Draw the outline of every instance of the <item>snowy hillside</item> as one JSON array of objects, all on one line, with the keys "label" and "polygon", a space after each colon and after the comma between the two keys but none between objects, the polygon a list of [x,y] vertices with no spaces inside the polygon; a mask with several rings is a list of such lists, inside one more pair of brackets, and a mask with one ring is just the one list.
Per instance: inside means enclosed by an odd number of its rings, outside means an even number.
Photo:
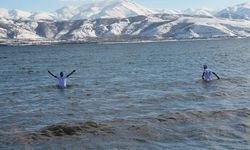
[{"label": "snowy hillside", "polygon": [[181,12],[182,14],[193,15],[202,16],[206,16],[213,17],[214,15],[213,16],[213,11],[209,9],[203,9],[205,8],[201,9],[193,9],[189,8],[189,9],[184,10]]},{"label": "snowy hillside", "polygon": [[24,11],[18,10],[9,10],[4,8],[0,8],[0,18],[16,19],[16,20],[20,19],[24,19],[28,18],[31,14],[32,13]]},{"label": "snowy hillside", "polygon": [[218,12],[215,16],[218,17],[233,19],[245,19],[250,20],[250,3],[242,3],[244,4],[240,4],[235,6],[229,7]]},{"label": "snowy hillside", "polygon": [[[60,9],[59,9],[54,12],[55,18],[58,20],[71,20],[76,14],[80,13],[80,10],[76,7],[64,7]],[[84,19],[83,17],[82,19]]]},{"label": "snowy hillside", "polygon": [[155,11],[151,10],[127,0],[106,0],[88,4],[78,7],[65,7],[52,12],[39,12],[33,13],[17,10],[0,9],[0,44],[3,43],[17,41],[21,43],[29,41],[49,42],[52,41],[68,41],[72,42],[87,41],[94,42],[107,41],[111,42],[118,41],[125,41],[158,40],[172,40],[195,39],[225,38],[238,37],[250,37],[250,8],[249,4],[243,4],[228,8],[221,11],[216,14],[217,17],[213,16],[213,12],[207,9],[188,9],[184,11],[167,10]]},{"label": "snowy hillside", "polygon": [[34,13],[30,16],[29,16],[28,20],[37,20],[35,21],[42,20],[57,20],[57,17],[55,13],[45,12],[37,12],[39,13]]},{"label": "snowy hillside", "polygon": [[94,1],[90,3],[84,4],[82,6],[74,7],[70,6],[61,8],[55,11],[51,12],[29,12],[18,10],[9,10],[4,8],[0,8],[0,18],[14,19],[16,20],[20,19],[25,20],[36,20],[34,21],[43,20],[52,20],[57,21],[76,20],[88,19],[109,18],[124,18],[136,16],[141,15],[145,16],[155,14],[172,14],[170,15],[181,14],[195,16],[203,16],[224,18],[233,19],[241,19],[250,20],[250,3],[245,3],[226,8],[222,10],[217,12],[211,10],[206,8],[198,9],[194,9],[190,8],[185,10],[152,10],[140,5],[133,2],[133,0],[97,0],[99,1]]},{"label": "snowy hillside", "polygon": [[173,15],[163,14],[161,15],[138,16],[126,18],[116,18],[106,19],[108,18],[89,20],[63,21],[56,22],[54,21],[22,21],[20,20],[16,21],[12,20],[0,19],[0,39],[5,40],[19,40],[23,41],[28,40],[42,40],[51,41],[55,40],[78,41],[111,41],[109,42],[118,41],[151,40],[170,40],[193,39],[227,38],[232,37],[250,37],[250,21],[234,20],[228,20],[208,17],[200,16],[193,17],[188,15]]},{"label": "snowy hillside", "polygon": [[[1,18],[9,18],[9,10],[4,8],[0,8],[0,14]],[[11,19],[11,18],[10,17],[10,19]]]},{"label": "snowy hillside", "polygon": [[85,5],[82,6],[77,8],[76,11],[77,13],[71,18],[74,20],[86,18],[90,19],[103,18],[122,18],[140,15],[147,15],[157,13],[154,11],[137,4],[132,2],[128,0],[102,0],[104,1],[99,1]]},{"label": "snowy hillside", "polygon": [[33,20],[58,20],[56,21],[65,20],[76,20],[87,19],[108,18],[122,18],[140,15],[146,15],[159,13],[159,12],[151,10],[147,8],[133,2],[129,0],[103,0],[101,1],[94,2],[87,4],[85,4],[79,7],[64,7],[53,12],[36,12],[32,13],[18,10],[9,10],[2,8],[0,8],[0,18],[16,19]]}]

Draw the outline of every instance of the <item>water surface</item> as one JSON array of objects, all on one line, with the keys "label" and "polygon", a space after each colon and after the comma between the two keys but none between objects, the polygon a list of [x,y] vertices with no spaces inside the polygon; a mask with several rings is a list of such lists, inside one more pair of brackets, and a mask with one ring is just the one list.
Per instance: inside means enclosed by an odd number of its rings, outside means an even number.
[{"label": "water surface", "polygon": [[[7,47],[0,47],[0,62],[1,66],[0,91],[0,149],[184,149],[248,149],[250,144],[250,104],[249,100],[250,94],[250,39],[245,39],[229,40],[173,42],[130,44],[93,44],[37,46]],[[47,73],[48,69],[58,75],[61,70],[67,74],[76,68],[77,72],[69,78],[67,89],[57,89],[56,80]],[[202,64],[206,64],[221,77],[221,80],[215,80],[209,83],[201,81]]]}]

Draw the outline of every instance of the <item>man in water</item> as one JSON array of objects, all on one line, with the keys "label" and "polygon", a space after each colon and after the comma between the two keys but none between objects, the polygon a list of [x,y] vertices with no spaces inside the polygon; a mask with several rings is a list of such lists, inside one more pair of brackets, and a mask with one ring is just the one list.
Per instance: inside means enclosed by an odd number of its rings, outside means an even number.
[{"label": "man in water", "polygon": [[208,69],[207,65],[205,65],[203,66],[204,70],[204,71],[202,75],[202,79],[205,81],[209,81],[213,80],[213,75],[214,75],[219,79],[221,78],[214,72],[213,72],[209,69]]},{"label": "man in water", "polygon": [[63,72],[60,72],[60,77],[58,77],[53,74],[48,70],[48,73],[54,77],[58,80],[58,86],[61,88],[66,88],[66,86],[67,78],[72,75],[75,71],[74,69],[70,74],[68,74],[65,78]]}]

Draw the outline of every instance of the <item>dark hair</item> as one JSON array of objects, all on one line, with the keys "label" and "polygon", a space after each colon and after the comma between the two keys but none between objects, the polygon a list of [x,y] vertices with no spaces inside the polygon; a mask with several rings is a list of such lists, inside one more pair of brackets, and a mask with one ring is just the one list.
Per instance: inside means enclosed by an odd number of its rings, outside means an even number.
[{"label": "dark hair", "polygon": [[64,76],[63,72],[60,72],[60,76],[63,77]]}]

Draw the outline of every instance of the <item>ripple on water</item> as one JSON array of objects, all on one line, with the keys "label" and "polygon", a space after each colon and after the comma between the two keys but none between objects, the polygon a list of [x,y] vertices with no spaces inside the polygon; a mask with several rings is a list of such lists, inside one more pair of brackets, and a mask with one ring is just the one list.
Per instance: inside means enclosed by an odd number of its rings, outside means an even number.
[{"label": "ripple on water", "polygon": [[[249,145],[249,128],[250,122],[249,117],[250,77],[249,60],[250,52],[248,39],[243,40],[227,40],[155,43],[139,44],[124,44],[104,45],[98,44],[47,46],[17,47],[1,47],[1,52],[3,56],[0,60],[1,67],[0,90],[0,149],[114,149],[243,149],[247,149]],[[73,68],[78,71],[69,78],[67,89],[60,89],[56,87],[57,81],[47,74],[48,69],[56,73],[61,71],[70,72]],[[220,75],[221,79],[210,82],[202,82],[201,77],[203,63],[207,64],[210,68]]]},{"label": "ripple on water", "polygon": [[[113,120],[100,122],[90,121],[70,123],[61,123],[50,125],[32,133],[24,135],[21,141],[18,137],[13,144],[21,143],[22,141],[26,141],[31,147],[34,145],[45,142],[49,145],[57,145],[59,141],[62,145],[58,147],[68,147],[73,140],[80,140],[77,147],[85,147],[91,146],[103,148],[114,146],[112,141],[115,140],[117,147],[123,147],[124,143],[131,143],[126,147],[139,148],[135,146],[147,148],[146,147],[151,146],[158,149],[166,148],[173,143],[180,144],[184,142],[189,145],[193,143],[204,145],[207,149],[211,149],[219,147],[224,149],[229,148],[246,147],[250,141],[249,139],[250,129],[250,109],[237,109],[235,110],[201,111],[173,112],[159,115],[154,118],[148,117],[134,119],[130,120],[128,119],[115,119]],[[87,141],[85,140],[91,137],[91,141]],[[64,143],[60,142],[64,138]],[[47,148],[43,146],[42,148]]]}]

